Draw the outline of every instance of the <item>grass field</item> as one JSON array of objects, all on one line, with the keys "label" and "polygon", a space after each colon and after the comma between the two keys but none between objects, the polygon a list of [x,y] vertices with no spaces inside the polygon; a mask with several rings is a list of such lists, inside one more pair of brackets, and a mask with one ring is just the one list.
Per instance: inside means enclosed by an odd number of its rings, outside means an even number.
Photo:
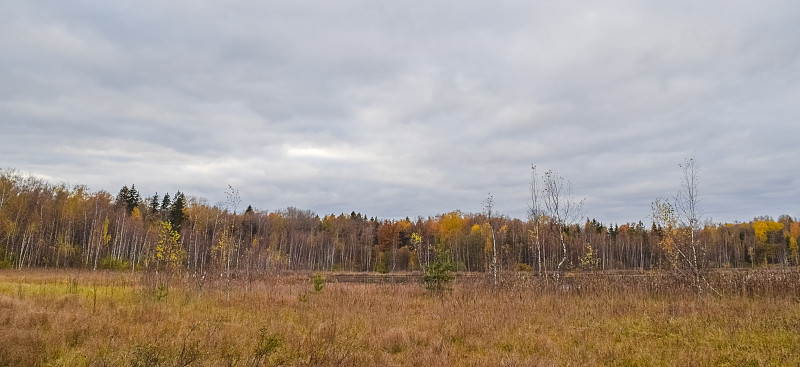
[{"label": "grass field", "polygon": [[229,297],[224,281],[191,277],[167,277],[144,273],[32,270],[0,270],[0,366],[267,366],[276,365],[299,366],[595,366],[777,366],[800,365],[800,302],[797,271],[731,273],[714,280],[720,294],[698,294],[665,274],[649,274],[637,277],[595,275],[569,278],[557,286],[537,278],[525,279],[510,274],[502,287],[492,287],[479,277],[457,279],[450,292],[431,293],[415,282],[369,284],[334,282],[331,274],[322,291],[315,291],[309,273],[263,275],[249,281],[233,280]]}]

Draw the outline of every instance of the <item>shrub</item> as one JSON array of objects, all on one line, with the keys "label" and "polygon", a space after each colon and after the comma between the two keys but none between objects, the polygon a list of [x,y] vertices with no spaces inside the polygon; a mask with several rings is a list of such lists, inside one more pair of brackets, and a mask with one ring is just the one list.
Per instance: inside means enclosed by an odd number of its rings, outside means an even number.
[{"label": "shrub", "polygon": [[99,265],[101,269],[112,270],[124,270],[130,268],[130,264],[128,261],[121,259],[116,259],[110,256],[107,256],[100,260]]},{"label": "shrub", "polygon": [[519,272],[530,272],[532,269],[533,268],[529,265],[524,263],[517,263],[515,266],[515,270]]},{"label": "shrub", "polygon": [[262,327],[259,332],[257,342],[253,350],[253,354],[251,362],[251,365],[258,366],[260,365],[263,358],[268,356],[281,346],[281,339],[278,335],[270,334],[266,328]]}]

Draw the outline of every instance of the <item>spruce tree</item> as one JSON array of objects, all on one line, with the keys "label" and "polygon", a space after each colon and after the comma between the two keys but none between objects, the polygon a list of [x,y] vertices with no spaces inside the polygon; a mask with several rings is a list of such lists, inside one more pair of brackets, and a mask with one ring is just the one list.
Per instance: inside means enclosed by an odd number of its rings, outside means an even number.
[{"label": "spruce tree", "polygon": [[172,226],[175,231],[179,231],[186,218],[186,214],[184,212],[185,206],[186,206],[184,194],[179,191],[175,194],[175,199],[171,206],[169,214],[169,220]]},{"label": "spruce tree", "polygon": [[129,193],[129,188],[125,184],[120,190],[117,196],[116,197],[115,204],[119,206],[127,206],[128,199]]},{"label": "spruce tree", "polygon": [[159,208],[159,197],[157,193],[156,192],[150,200],[149,207],[150,214],[153,214],[158,212]]},{"label": "spruce tree", "polygon": [[169,209],[171,205],[171,201],[170,196],[168,193],[165,193],[164,197],[161,204],[161,209],[163,210],[167,210]]},{"label": "spruce tree", "polygon": [[133,184],[130,189],[125,184],[122,188],[115,199],[115,204],[118,206],[125,207],[127,214],[130,214],[133,210],[138,205],[141,200],[141,197]]},{"label": "spruce tree", "polygon": [[139,193],[136,189],[134,183],[128,193],[128,196],[126,202],[129,215],[133,210],[141,202],[141,198]]},{"label": "spruce tree", "polygon": [[435,249],[436,253],[435,259],[424,268],[423,282],[428,290],[440,291],[447,288],[447,285],[456,277],[453,273],[455,267],[451,259],[449,251],[443,243],[439,243]]}]

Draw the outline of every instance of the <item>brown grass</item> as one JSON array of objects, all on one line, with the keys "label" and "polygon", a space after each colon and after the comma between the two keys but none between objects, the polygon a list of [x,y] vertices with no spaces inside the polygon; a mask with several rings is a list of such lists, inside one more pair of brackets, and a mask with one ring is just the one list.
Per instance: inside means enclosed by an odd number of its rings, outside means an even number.
[{"label": "brown grass", "polygon": [[309,274],[265,274],[249,282],[234,280],[230,301],[226,301],[225,285],[221,279],[167,278],[146,274],[37,270],[0,272],[0,366],[261,366],[274,365],[301,366],[602,366],[800,365],[800,354],[794,350],[800,341],[800,310],[797,272],[770,272],[717,274],[709,278],[722,295],[699,295],[668,274],[655,273],[629,277],[613,275],[571,276],[557,286],[552,282],[509,275],[501,288],[492,288],[481,277],[458,280],[451,291],[433,295],[415,283],[389,284],[327,283],[321,292],[314,292]]}]

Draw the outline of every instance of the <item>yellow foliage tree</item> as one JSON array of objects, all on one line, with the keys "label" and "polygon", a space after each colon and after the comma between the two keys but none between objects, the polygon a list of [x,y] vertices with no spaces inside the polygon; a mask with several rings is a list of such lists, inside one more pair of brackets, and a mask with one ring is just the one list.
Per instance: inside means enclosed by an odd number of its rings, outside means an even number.
[{"label": "yellow foliage tree", "polygon": [[175,271],[179,269],[186,258],[186,253],[180,244],[180,234],[173,230],[171,224],[167,221],[161,221],[159,231],[159,239],[155,251],[151,260],[155,263],[156,269],[161,268],[170,271]]},{"label": "yellow foliage tree", "polygon": [[410,221],[406,219],[403,219],[398,222],[399,231],[402,232],[408,232],[411,228],[412,225]]},{"label": "yellow foliage tree", "polygon": [[109,243],[111,239],[111,237],[109,233],[109,220],[107,217],[104,221],[104,225],[103,226],[101,239],[103,246],[108,246]]},{"label": "yellow foliage tree", "polygon": [[103,226],[99,235],[100,239],[99,244],[95,253],[94,260],[94,268],[96,271],[98,264],[98,259],[100,252],[101,248],[107,248],[109,243],[111,239],[109,232],[109,218],[105,218]]},{"label": "yellow foliage tree", "polygon": [[754,220],[752,225],[756,241],[756,245],[753,250],[753,262],[762,262],[765,264],[776,260],[776,253],[777,247],[774,238],[771,242],[769,238],[769,233],[782,230],[784,224],[770,219],[764,220]]},{"label": "yellow foliage tree", "polygon": [[790,236],[794,237],[795,238],[800,238],[800,222],[794,222],[790,224],[789,232]]},{"label": "yellow foliage tree", "polygon": [[584,257],[579,259],[580,263],[580,268],[584,270],[593,270],[599,267],[599,259],[593,250],[590,244],[586,244],[587,251]]},{"label": "yellow foliage tree", "polygon": [[763,244],[767,244],[767,233],[773,231],[778,231],[783,229],[783,224],[779,222],[775,222],[774,220],[757,220],[753,222],[753,227],[755,234],[756,239],[759,243]]},{"label": "yellow foliage tree", "polygon": [[415,258],[419,264],[419,268],[422,269],[425,267],[422,262],[422,258],[419,256],[423,253],[422,248],[423,241],[420,233],[415,232],[410,235],[410,243],[413,249],[411,255],[409,262],[409,268],[414,271],[416,266],[414,263]]},{"label": "yellow foliage tree", "polygon": [[471,235],[480,234],[481,230],[481,226],[477,224],[474,224],[471,228]]},{"label": "yellow foliage tree", "polygon": [[448,213],[442,215],[439,221],[439,231],[442,242],[448,243],[462,231],[466,223],[466,219],[462,217],[461,212],[455,211]]},{"label": "yellow foliage tree", "polygon": [[230,301],[230,284],[232,263],[235,257],[238,248],[238,244],[233,237],[234,228],[232,225],[224,230],[217,244],[212,250],[212,257],[220,268],[224,271],[224,275],[226,280],[226,299]]},{"label": "yellow foliage tree", "polygon": [[226,228],[223,232],[218,242],[212,249],[212,257],[217,263],[226,273],[226,274],[230,272],[231,264],[238,246],[232,235],[233,227],[229,228]]},{"label": "yellow foliage tree", "polygon": [[138,207],[134,207],[132,211],[131,212],[131,218],[138,220],[142,220],[142,215]]},{"label": "yellow foliage tree", "polygon": [[678,264],[678,255],[681,250],[677,247],[676,236],[677,219],[674,207],[668,202],[661,199],[656,199],[651,205],[651,213],[654,223],[660,227],[660,237],[659,246],[665,251],[670,267],[677,268]]}]

